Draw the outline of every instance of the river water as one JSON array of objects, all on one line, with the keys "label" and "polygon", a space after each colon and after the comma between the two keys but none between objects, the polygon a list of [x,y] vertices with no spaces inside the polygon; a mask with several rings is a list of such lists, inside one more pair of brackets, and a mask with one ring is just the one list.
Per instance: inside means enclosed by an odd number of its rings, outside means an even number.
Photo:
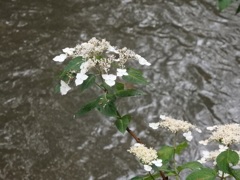
[{"label": "river water", "polygon": [[[145,97],[128,99],[119,102],[119,110],[124,113],[130,112],[134,118],[129,127],[149,146],[157,148],[171,141],[171,135],[165,131],[154,131],[148,127],[148,122],[158,122],[160,113],[188,121],[202,128],[206,126],[240,121],[240,22],[239,15],[234,15],[235,8],[231,7],[220,13],[216,8],[215,1],[205,0],[154,0],[40,0],[0,0],[0,7],[0,103],[0,179],[7,180],[118,180],[129,179],[139,174],[144,174],[142,166],[126,150],[135,142],[127,133],[123,135],[117,132],[113,120],[102,116],[96,112],[92,112],[81,118],[74,118],[73,115],[79,108],[96,94],[92,89],[80,96],[78,91],[73,91],[66,96],[53,93],[57,75],[63,66],[52,61],[53,57],[61,53],[61,49],[74,46],[79,43],[87,41],[92,37],[105,38],[113,45],[120,47],[128,47],[144,57],[153,64],[149,67],[141,67],[145,76],[149,78],[151,84],[141,87],[147,94]],[[196,140],[191,143],[191,148],[180,161],[188,159],[195,160],[199,158],[200,148]]]}]

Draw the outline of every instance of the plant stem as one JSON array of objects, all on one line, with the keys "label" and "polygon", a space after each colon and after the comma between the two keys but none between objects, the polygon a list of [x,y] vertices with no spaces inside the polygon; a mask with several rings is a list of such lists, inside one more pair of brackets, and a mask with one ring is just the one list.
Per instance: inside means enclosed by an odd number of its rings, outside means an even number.
[{"label": "plant stem", "polygon": [[173,141],[174,152],[173,159],[173,164],[175,172],[177,175],[175,177],[176,180],[180,180],[179,179],[177,171],[176,161],[175,157],[176,151],[176,145],[177,133],[175,133]]},{"label": "plant stem", "polygon": [[149,174],[153,180],[155,180],[154,176],[150,173],[152,172],[149,172]]}]

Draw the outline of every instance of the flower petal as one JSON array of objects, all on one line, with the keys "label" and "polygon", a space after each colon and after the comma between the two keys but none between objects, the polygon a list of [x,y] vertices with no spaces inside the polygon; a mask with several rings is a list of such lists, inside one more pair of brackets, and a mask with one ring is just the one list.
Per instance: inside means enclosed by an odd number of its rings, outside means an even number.
[{"label": "flower petal", "polygon": [[161,167],[162,165],[162,160],[160,159],[158,159],[151,162],[158,167]]},{"label": "flower petal", "polygon": [[61,81],[60,84],[61,82],[60,91],[61,95],[66,95],[69,90],[72,89],[67,85],[69,84],[65,83],[62,79]]},{"label": "flower petal", "polygon": [[54,61],[59,62],[63,62],[67,57],[67,55],[65,54],[61,54],[53,58]]},{"label": "flower petal", "polygon": [[87,79],[88,77],[86,74],[82,73],[77,73],[76,79],[75,82],[76,86],[77,86],[83,83],[83,81]]},{"label": "flower petal", "polygon": [[148,165],[144,165],[144,169],[149,172],[152,170],[152,167]]}]

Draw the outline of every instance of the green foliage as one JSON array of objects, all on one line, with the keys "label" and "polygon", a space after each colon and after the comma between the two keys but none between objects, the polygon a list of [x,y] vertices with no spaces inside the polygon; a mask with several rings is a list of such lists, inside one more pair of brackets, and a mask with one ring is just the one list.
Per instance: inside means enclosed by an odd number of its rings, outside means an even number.
[{"label": "green foliage", "polygon": [[84,81],[83,82],[80,86],[80,90],[83,91],[89,88],[93,85],[94,85],[96,79],[95,75],[91,74],[87,75],[90,76]]},{"label": "green foliage", "polygon": [[230,174],[237,180],[240,180],[240,169],[231,169],[230,173],[231,172]]},{"label": "green foliage", "polygon": [[60,77],[63,78],[70,72],[78,72],[80,69],[80,65],[85,61],[81,58],[83,57],[78,56],[80,57],[77,57],[69,61],[69,62],[64,69],[64,70],[61,75]]},{"label": "green foliage", "polygon": [[237,15],[240,11],[240,5],[239,5],[236,11],[236,13]]},{"label": "green foliage", "polygon": [[128,123],[129,124],[131,120],[131,116],[130,115],[126,115],[120,118],[117,118],[117,121],[116,119],[115,124],[118,130],[122,133],[124,133],[125,132],[127,127],[128,127]]},{"label": "green foliage", "polygon": [[115,90],[118,91],[124,90],[124,84],[122,83],[116,82],[115,86]]},{"label": "green foliage", "polygon": [[145,95],[145,93],[143,91],[134,89],[128,89],[124,90],[120,90],[115,93],[116,97],[123,97],[138,96]]},{"label": "green foliage", "polygon": [[76,114],[77,116],[81,116],[89,112],[97,107],[98,107],[98,106],[100,99],[101,98],[98,98],[88,103],[82,107],[80,109]]},{"label": "green foliage", "polygon": [[176,146],[175,153],[177,154],[181,154],[182,151],[188,147],[188,143],[185,141],[181,143]]},{"label": "green foliage", "polygon": [[232,0],[218,0],[218,7],[220,11],[221,11],[226,8],[229,7],[229,6],[232,2]]},{"label": "green foliage", "polygon": [[155,173],[153,174],[151,175],[153,176],[149,175],[141,176],[137,176],[133,178],[130,179],[132,180],[153,180],[153,178],[151,177],[158,178],[160,177],[160,174],[159,173]]},{"label": "green foliage", "polygon": [[117,117],[119,116],[117,110],[115,103],[116,97],[114,95],[108,94],[103,94],[105,95],[101,96],[100,101],[99,101],[97,109],[103,114],[107,116],[113,117]]},{"label": "green foliage", "polygon": [[212,169],[208,168],[202,168],[202,169],[192,172],[191,174],[187,176],[186,180],[216,180],[216,176],[217,176],[216,172]]},{"label": "green foliage", "polygon": [[174,156],[174,148],[170,146],[164,146],[156,153],[158,154],[158,158],[162,159],[163,163],[164,164],[165,164],[172,160]]},{"label": "green foliage", "polygon": [[220,170],[226,173],[231,174],[230,165],[229,166],[230,162],[232,165],[236,165],[239,161],[239,155],[234,151],[228,149],[228,150],[225,151],[219,154],[216,160],[217,162],[217,166],[219,169]]},{"label": "green foliage", "polygon": [[128,74],[129,75],[121,77],[124,79],[122,80],[124,80],[131,83],[138,84],[147,84],[147,80],[142,76],[142,72],[139,70],[132,68],[130,68],[127,70]]},{"label": "green foliage", "polygon": [[182,165],[177,167],[177,170],[180,172],[185,169],[198,170],[204,167],[203,166],[201,163],[200,163],[196,161],[192,161],[194,162],[188,162]]}]

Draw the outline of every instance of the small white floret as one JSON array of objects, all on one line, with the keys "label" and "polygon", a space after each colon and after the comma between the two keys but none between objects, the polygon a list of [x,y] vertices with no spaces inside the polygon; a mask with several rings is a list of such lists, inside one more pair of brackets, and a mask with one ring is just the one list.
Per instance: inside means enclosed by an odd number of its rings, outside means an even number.
[{"label": "small white floret", "polygon": [[69,90],[72,89],[67,85],[69,84],[65,83],[62,79],[61,81],[60,84],[61,82],[60,91],[61,95],[66,95]]},{"label": "small white floret", "polygon": [[159,125],[159,123],[149,123],[149,127],[151,127],[153,129],[158,129]]},{"label": "small white floret", "polygon": [[212,131],[216,129],[217,128],[216,124],[215,126],[207,127],[206,129],[210,131]]},{"label": "small white floret", "polygon": [[112,46],[109,46],[107,50],[107,52],[112,52],[118,54],[120,53],[116,50],[116,48]]},{"label": "small white floret", "polygon": [[54,61],[59,62],[63,62],[67,57],[67,55],[65,54],[61,54],[53,58]]},{"label": "small white floret", "polygon": [[202,130],[198,128],[195,128],[195,129],[198,133],[202,133]]},{"label": "small white floret", "polygon": [[200,142],[199,140],[199,144],[205,145],[205,147],[208,143],[208,140],[201,140]]},{"label": "small white floret", "polygon": [[106,84],[110,86],[114,86],[115,85],[115,81],[117,76],[112,74],[103,74],[102,77],[105,81]]},{"label": "small white floret", "polygon": [[162,165],[162,160],[160,159],[158,159],[151,162],[158,167],[161,167]]},{"label": "small white floret", "polygon": [[187,141],[191,141],[193,138],[191,131],[184,133],[183,134],[183,135],[186,139]]},{"label": "small white floret", "polygon": [[67,48],[69,47],[62,49],[62,51],[68,55],[71,55],[69,56],[73,55],[73,54],[75,50],[75,48]]},{"label": "small white floret", "polygon": [[80,85],[84,82],[83,81],[87,79],[88,77],[86,74],[82,73],[77,73],[76,79],[75,82],[76,86]]},{"label": "small white floret", "polygon": [[125,76],[128,75],[127,70],[125,69],[121,69],[117,68],[117,76],[121,77],[125,75]]},{"label": "small white floret", "polygon": [[166,118],[166,116],[164,115],[160,115],[160,118],[163,120],[167,119]]},{"label": "small white floret", "polygon": [[145,59],[139,55],[135,55],[136,59],[138,60],[139,64],[149,66],[152,64],[150,63]]},{"label": "small white floret", "polygon": [[152,167],[148,165],[144,165],[144,169],[149,172],[152,170]]}]

